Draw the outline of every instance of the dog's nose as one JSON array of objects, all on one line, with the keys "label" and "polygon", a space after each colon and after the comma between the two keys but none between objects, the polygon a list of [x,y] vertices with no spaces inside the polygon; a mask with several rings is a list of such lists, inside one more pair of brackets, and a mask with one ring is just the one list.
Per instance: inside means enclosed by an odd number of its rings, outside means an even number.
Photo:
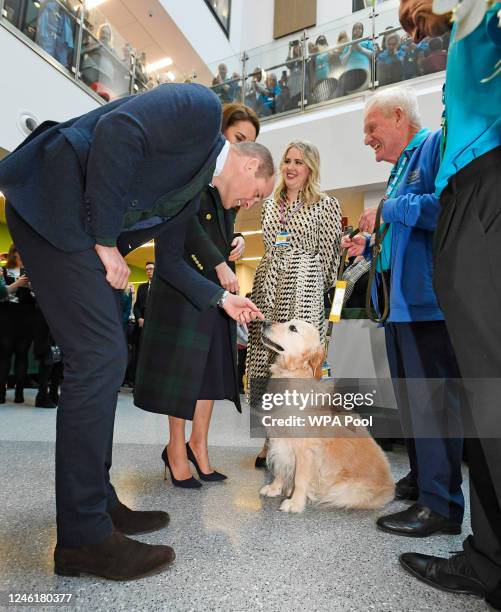
[{"label": "dog's nose", "polygon": [[262,322],[262,326],[263,330],[269,329],[272,325],[273,324],[269,321],[266,321],[266,320]]}]

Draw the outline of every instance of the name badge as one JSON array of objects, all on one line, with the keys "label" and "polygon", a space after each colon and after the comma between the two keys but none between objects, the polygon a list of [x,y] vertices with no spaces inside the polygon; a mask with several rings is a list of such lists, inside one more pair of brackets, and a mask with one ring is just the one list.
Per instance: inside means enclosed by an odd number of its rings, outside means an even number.
[{"label": "name badge", "polygon": [[321,380],[327,380],[332,378],[330,366],[327,360],[325,360],[322,365],[322,375]]},{"label": "name badge", "polygon": [[338,280],[336,283],[336,287],[329,317],[329,321],[336,323],[341,320],[341,316],[347,284],[347,281]]},{"label": "name badge", "polygon": [[284,230],[276,234],[275,246],[280,247],[286,247],[290,245],[290,232]]}]

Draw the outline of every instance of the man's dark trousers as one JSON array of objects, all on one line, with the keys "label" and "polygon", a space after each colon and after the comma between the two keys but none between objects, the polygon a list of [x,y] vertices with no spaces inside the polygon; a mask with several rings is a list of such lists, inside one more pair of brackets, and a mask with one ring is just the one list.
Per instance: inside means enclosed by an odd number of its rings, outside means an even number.
[{"label": "man's dark trousers", "polygon": [[[115,413],[118,392],[124,376],[127,360],[126,344],[121,319],[120,292],[112,288],[106,280],[105,270],[94,249],[77,252],[64,253],[54,247],[31,228],[7,204],[7,221],[16,245],[20,251],[38,300],[57,343],[62,348],[65,364],[64,379],[57,417],[56,454],[57,543],[64,547],[75,547],[99,542],[112,532],[113,525],[106,511],[119,502],[109,477]],[[88,372],[88,377],[83,380],[81,372]]]},{"label": "man's dark trousers", "polygon": [[[465,539],[464,548],[469,560],[489,591],[487,600],[501,608],[501,440],[499,434],[501,411],[500,386],[501,364],[501,148],[498,147],[473,161],[453,177],[441,197],[442,212],[437,229],[434,246],[435,266],[434,286],[445,317],[462,376],[466,379],[485,379],[476,385],[469,403],[469,425],[474,427],[482,418],[493,427],[484,426],[480,438],[470,437],[465,439],[470,475],[470,499],[473,536]],[[485,430],[493,432],[497,437],[485,437]]]},{"label": "man's dark trousers", "polygon": [[441,515],[459,523],[463,522],[464,500],[461,488],[462,479],[461,468],[463,442],[462,438],[447,436],[452,431],[456,436],[461,430],[461,406],[460,395],[452,386],[443,385],[443,394],[437,394],[437,379],[456,379],[460,377],[457,364],[444,321],[419,321],[421,322],[386,323],[385,334],[388,360],[403,429],[405,435],[412,476],[417,480],[419,491],[419,502]]}]

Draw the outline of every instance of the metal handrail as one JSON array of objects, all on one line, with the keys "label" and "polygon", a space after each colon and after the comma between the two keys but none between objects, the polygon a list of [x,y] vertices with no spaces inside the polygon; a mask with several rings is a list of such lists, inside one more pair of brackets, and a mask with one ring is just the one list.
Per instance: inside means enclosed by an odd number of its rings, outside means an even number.
[{"label": "metal handrail", "polygon": [[[136,69],[137,59],[134,52],[129,58],[121,60],[115,51],[106,47],[99,42],[85,24],[85,18],[83,9],[78,17],[57,1],[76,23],[75,41],[76,47],[74,51],[71,69],[67,69],[8,20],[3,14],[6,0],[0,0],[0,24],[47,61],[60,72],[72,80],[89,95],[102,104],[106,103],[101,97],[82,81],[80,70],[81,61],[84,51],[82,47],[84,32],[88,33],[100,48],[105,49],[115,62],[124,68],[124,76],[130,80],[127,89],[131,94],[136,90],[135,85],[140,82],[136,77]],[[373,7],[368,15],[371,21],[371,34],[360,38],[331,46],[324,50],[310,54],[308,50],[308,30],[303,31],[300,41],[302,48],[301,56],[294,58],[289,57],[282,62],[269,67],[260,69],[265,73],[288,66],[293,62],[301,62],[301,90],[300,103],[299,107],[282,112],[279,117],[304,111],[312,106],[306,99],[307,69],[307,62],[321,53],[338,52],[361,42],[370,41],[374,43],[380,38],[393,34],[402,30],[400,26],[392,27],[378,32],[376,28],[376,19],[379,15]],[[244,103],[246,98],[246,83],[254,74],[247,69],[250,58],[249,52],[244,50],[239,58],[241,67],[241,75],[227,80],[223,83],[211,85],[211,89],[215,89],[224,84],[236,85],[242,83],[239,99]],[[376,78],[376,53],[372,52],[370,83],[369,87],[374,90],[378,85]],[[315,103],[315,107],[351,98],[354,94],[349,94]],[[262,119],[270,119],[278,115],[273,114]]]}]

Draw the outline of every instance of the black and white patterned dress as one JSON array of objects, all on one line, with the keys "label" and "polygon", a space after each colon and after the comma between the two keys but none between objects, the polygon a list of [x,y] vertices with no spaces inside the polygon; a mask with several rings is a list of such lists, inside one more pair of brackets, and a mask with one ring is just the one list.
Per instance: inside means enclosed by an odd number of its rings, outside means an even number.
[{"label": "black and white patterned dress", "polygon": [[[261,220],[265,253],[256,271],[251,299],[261,309],[267,321],[284,322],[293,319],[300,319],[315,325],[319,330],[322,342],[325,338],[324,321],[324,294],[335,284],[340,254],[340,243],[342,234],[340,206],[335,198],[326,195],[317,203],[305,205],[291,215],[285,228],[290,234],[290,246],[275,246],[276,236],[282,229],[279,203],[272,199],[266,200],[263,205]],[[261,323],[256,321],[249,325],[249,343],[247,361],[247,378],[250,389],[249,396],[251,400],[254,392],[252,388],[269,377],[269,367],[275,355],[261,343]],[[287,205],[285,215],[298,206],[296,202]]]}]

